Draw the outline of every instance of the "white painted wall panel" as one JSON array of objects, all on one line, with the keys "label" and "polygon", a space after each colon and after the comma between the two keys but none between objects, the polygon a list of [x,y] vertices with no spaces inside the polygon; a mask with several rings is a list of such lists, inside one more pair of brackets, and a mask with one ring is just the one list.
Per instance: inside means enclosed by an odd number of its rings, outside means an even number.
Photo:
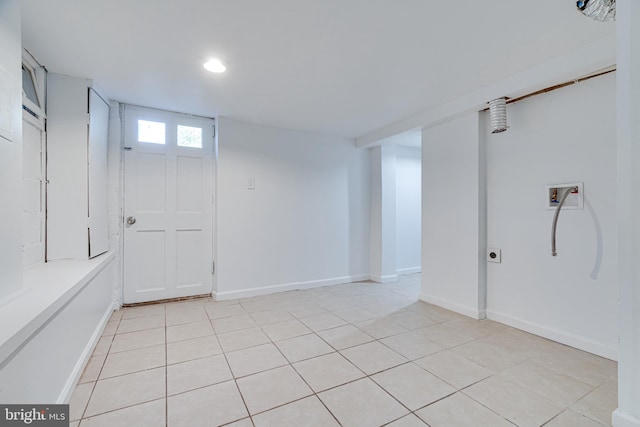
[{"label": "white painted wall panel", "polygon": [[0,400],[4,403],[66,403],[93,349],[112,310],[112,283],[115,277],[114,262],[110,261],[73,299],[59,311],[18,350],[6,360],[0,362]]},{"label": "white painted wall panel", "polygon": [[3,0],[0,4],[0,197],[2,201],[0,205],[0,282],[0,299],[20,289],[22,281],[22,229],[21,225],[22,215],[22,150],[21,65],[21,24],[19,0]]},{"label": "white painted wall panel", "polygon": [[[576,347],[612,358],[617,358],[617,260],[616,184],[615,73],[594,79],[507,106],[510,130],[501,134],[487,134],[488,206],[488,246],[502,248],[502,264],[488,263],[488,316],[495,319]],[[584,210],[563,210],[559,218],[557,239],[558,257],[551,257],[550,234],[554,211],[545,209],[546,184],[584,182]]]},{"label": "white painted wall panel", "polygon": [[[354,277],[368,277],[369,185],[369,151],[356,149],[353,140],[248,124],[220,117],[217,122],[219,151],[217,175],[218,196],[216,206],[217,232],[217,297],[240,296],[349,280]],[[255,180],[255,190],[248,189],[251,179]]]},{"label": "white painted wall panel", "polygon": [[89,257],[92,258],[105,252],[109,249],[108,234],[108,210],[107,179],[108,175],[107,168],[109,105],[93,90],[89,90],[89,110],[90,114],[88,154],[89,167],[88,174],[88,183],[89,231]]},{"label": "white painted wall panel", "polygon": [[421,149],[397,145],[396,150],[396,253],[397,258],[396,265],[398,273],[410,273],[420,271],[421,257]]},{"label": "white painted wall panel", "polygon": [[49,73],[47,86],[48,120],[47,136],[48,176],[49,180],[48,191],[48,214],[47,251],[49,260],[66,259],[72,258],[81,259],[88,257],[87,236],[87,209],[88,203],[87,180],[87,88],[90,81],[52,73]]},{"label": "white painted wall panel", "polygon": [[482,294],[484,276],[479,262],[480,248],[484,246],[481,205],[480,201],[481,193],[482,154],[479,142],[479,124],[478,113],[472,113],[424,130],[422,134],[422,284],[421,299],[475,318],[484,317]]}]

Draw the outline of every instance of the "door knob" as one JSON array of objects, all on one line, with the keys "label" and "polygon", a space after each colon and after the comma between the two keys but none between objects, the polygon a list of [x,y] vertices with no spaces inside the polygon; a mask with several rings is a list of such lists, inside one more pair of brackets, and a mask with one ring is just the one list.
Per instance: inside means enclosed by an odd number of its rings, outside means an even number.
[{"label": "door knob", "polygon": [[131,216],[130,216],[128,217],[127,217],[126,221],[128,225],[132,225],[136,223],[136,221],[135,217]]}]

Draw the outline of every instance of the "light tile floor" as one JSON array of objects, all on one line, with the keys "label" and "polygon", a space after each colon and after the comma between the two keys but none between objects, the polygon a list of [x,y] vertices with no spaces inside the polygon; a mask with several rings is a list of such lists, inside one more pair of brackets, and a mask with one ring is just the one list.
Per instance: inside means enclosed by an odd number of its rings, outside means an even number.
[{"label": "light tile floor", "polygon": [[364,426],[499,427],[505,426],[592,427],[610,425],[610,415],[617,405],[616,363],[491,321],[476,321],[417,300],[420,275],[410,275],[395,283],[383,285],[365,282],[221,302],[209,299],[127,308],[114,313],[87,366],[71,400],[72,427],[129,426],[205,426],[226,425],[240,427]]}]

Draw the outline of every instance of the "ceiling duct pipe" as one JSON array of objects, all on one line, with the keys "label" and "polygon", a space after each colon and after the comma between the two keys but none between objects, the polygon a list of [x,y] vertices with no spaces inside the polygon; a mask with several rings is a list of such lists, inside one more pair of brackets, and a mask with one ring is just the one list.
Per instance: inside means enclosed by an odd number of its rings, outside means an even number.
[{"label": "ceiling duct pipe", "polygon": [[578,0],[576,3],[578,10],[586,16],[597,21],[604,22],[614,21],[616,16],[616,4],[615,0]]},{"label": "ceiling duct pipe", "polygon": [[508,127],[507,125],[506,102],[506,98],[502,97],[502,98],[495,99],[489,102],[490,117],[491,127],[491,133],[500,133],[506,131]]}]

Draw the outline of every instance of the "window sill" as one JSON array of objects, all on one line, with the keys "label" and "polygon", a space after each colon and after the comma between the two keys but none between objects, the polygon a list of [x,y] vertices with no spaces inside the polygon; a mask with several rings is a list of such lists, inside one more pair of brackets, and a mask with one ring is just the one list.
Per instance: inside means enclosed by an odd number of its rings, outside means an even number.
[{"label": "window sill", "polygon": [[75,260],[53,261],[32,268],[24,272],[22,289],[4,303],[0,302],[0,365],[16,351],[46,324],[96,276],[99,272],[105,268],[114,257],[114,252],[109,252],[90,260]]}]

